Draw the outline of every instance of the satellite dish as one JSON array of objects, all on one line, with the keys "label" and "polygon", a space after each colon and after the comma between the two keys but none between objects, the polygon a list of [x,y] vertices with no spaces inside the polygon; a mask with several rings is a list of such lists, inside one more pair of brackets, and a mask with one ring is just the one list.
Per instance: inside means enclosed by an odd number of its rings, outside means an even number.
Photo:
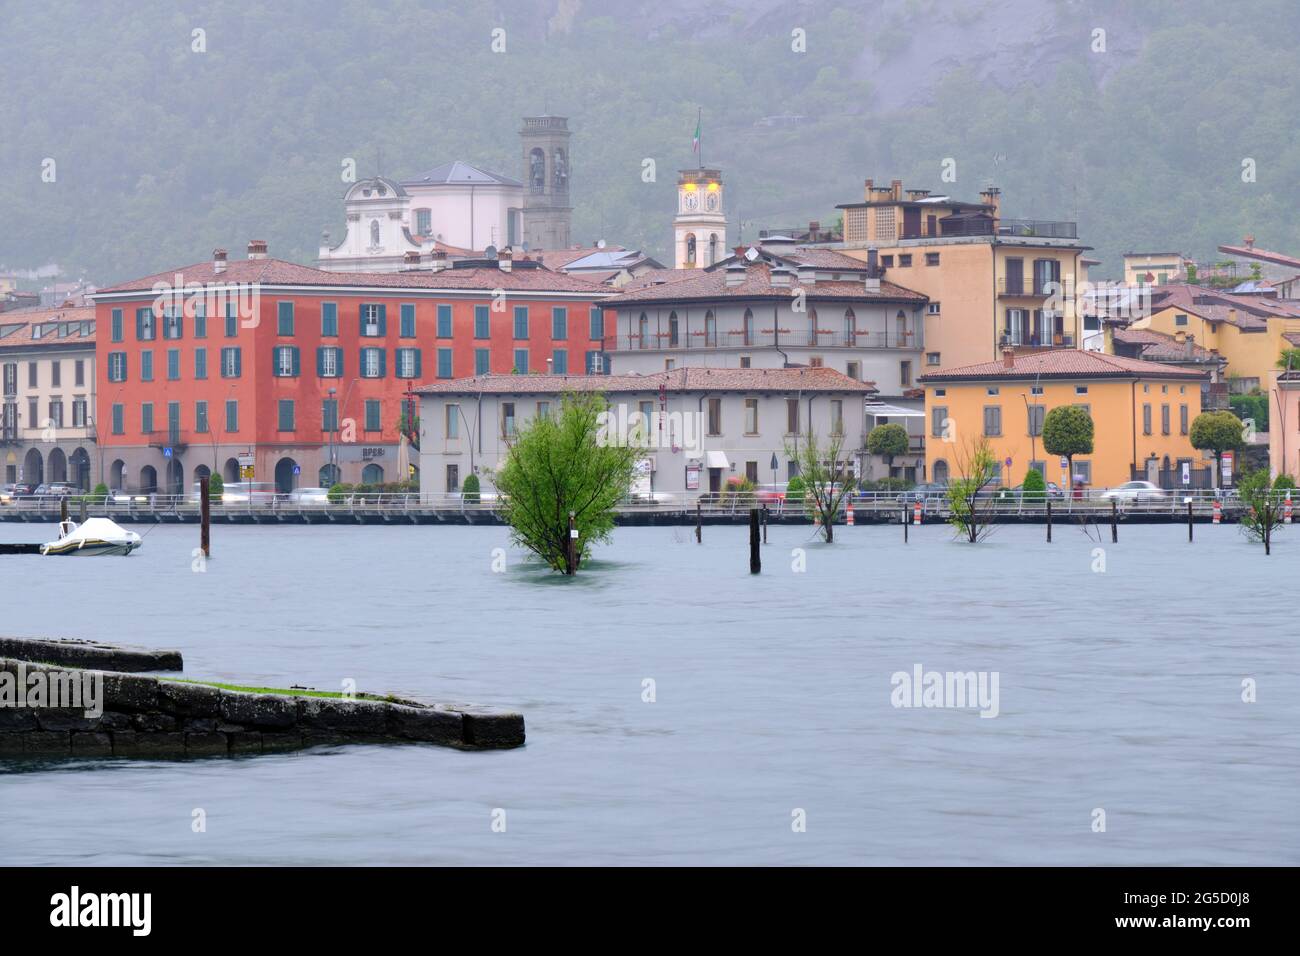
[{"label": "satellite dish", "polygon": [[748,261],[753,262],[759,258],[759,252],[752,246],[745,252],[745,257]]},{"label": "satellite dish", "polygon": [[606,241],[603,239],[599,239],[596,244],[596,248],[603,250],[606,246]]},{"label": "satellite dish", "polygon": [[487,259],[494,260],[498,258],[498,249],[493,245],[488,245],[485,250],[485,256]]}]

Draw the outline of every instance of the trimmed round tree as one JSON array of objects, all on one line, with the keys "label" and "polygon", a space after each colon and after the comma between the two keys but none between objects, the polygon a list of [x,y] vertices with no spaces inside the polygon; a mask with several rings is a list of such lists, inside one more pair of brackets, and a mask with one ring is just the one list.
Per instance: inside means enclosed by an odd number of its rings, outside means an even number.
[{"label": "trimmed round tree", "polygon": [[1222,457],[1225,451],[1237,451],[1244,447],[1243,421],[1231,412],[1220,410],[1200,413],[1192,422],[1189,435],[1191,446],[1199,450],[1213,452],[1216,462],[1216,488],[1222,472]]},{"label": "trimmed round tree", "polygon": [[1094,449],[1094,424],[1090,415],[1080,407],[1068,405],[1051,409],[1045,416],[1042,433],[1044,450],[1049,454],[1067,458],[1070,486],[1074,481],[1073,458],[1077,455],[1090,455]]},{"label": "trimmed round tree", "polygon": [[1045,494],[1047,489],[1046,482],[1041,472],[1035,468],[1029,468],[1022,483],[1023,500],[1030,501],[1041,501],[1045,499]]},{"label": "trimmed round tree", "polygon": [[462,484],[462,495],[464,500],[468,503],[478,503],[480,499],[480,481],[476,474],[471,473],[467,475]]},{"label": "trimmed round tree", "polygon": [[867,449],[872,454],[883,456],[887,463],[892,463],[893,457],[907,454],[909,446],[909,439],[907,431],[902,425],[894,423],[887,423],[873,428],[867,438]]}]

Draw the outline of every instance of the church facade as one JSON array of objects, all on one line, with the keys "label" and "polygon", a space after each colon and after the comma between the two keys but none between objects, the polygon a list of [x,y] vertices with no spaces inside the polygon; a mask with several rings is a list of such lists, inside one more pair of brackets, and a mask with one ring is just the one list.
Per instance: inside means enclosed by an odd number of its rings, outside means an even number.
[{"label": "church facade", "polygon": [[571,221],[569,131],[564,116],[525,117],[521,133],[523,182],[461,161],[448,162],[415,176],[399,180],[377,175],[353,184],[344,195],[346,231],[341,241],[334,243],[327,231],[323,236],[316,265],[330,272],[397,272],[410,267],[413,253],[424,264],[436,253],[455,259],[480,255],[490,247],[520,249],[531,252],[568,248]]}]

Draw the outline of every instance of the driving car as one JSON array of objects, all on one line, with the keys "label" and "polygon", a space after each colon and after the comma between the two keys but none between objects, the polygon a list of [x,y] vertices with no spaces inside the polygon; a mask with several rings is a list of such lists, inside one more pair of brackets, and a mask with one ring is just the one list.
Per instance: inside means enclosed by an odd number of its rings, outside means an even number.
[{"label": "driving car", "polygon": [[248,482],[224,484],[222,500],[223,505],[263,505],[273,503],[277,497],[276,485],[272,482]]},{"label": "driving car", "polygon": [[1105,500],[1115,500],[1121,502],[1137,502],[1165,500],[1168,496],[1166,492],[1150,481],[1130,481],[1102,493],[1100,497]]},{"label": "driving car", "polygon": [[289,494],[289,500],[291,504],[301,506],[324,506],[329,504],[329,490],[322,487],[305,487],[296,489]]},{"label": "driving car", "polygon": [[1017,501],[1040,501],[1051,500],[1056,501],[1065,499],[1065,493],[1056,483],[1048,482],[1045,490],[1030,491],[1027,497],[1023,484],[1007,489],[1002,490],[998,495],[999,498],[1010,499]]},{"label": "driving car", "polygon": [[947,484],[932,482],[916,484],[913,488],[904,491],[899,494],[897,501],[903,504],[910,505],[919,501],[924,505],[940,503],[947,500],[948,488]]}]

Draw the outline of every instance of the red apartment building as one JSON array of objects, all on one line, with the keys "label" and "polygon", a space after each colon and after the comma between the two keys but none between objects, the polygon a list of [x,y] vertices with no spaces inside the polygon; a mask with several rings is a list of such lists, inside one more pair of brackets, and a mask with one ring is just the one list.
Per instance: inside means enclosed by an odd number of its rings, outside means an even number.
[{"label": "red apartment building", "polygon": [[256,481],[274,481],[280,490],[342,482],[404,481],[398,459],[402,424],[410,390],[423,382],[486,373],[604,371],[602,302],[613,290],[587,280],[552,272],[530,259],[466,260],[386,274],[331,273],[267,257],[265,243],[253,240],[246,260],[231,260],[219,249],[212,260],[117,285],[95,293],[97,390],[106,482],[113,488],[178,494],[203,475],[220,473],[228,483],[241,479],[241,466],[251,461]]}]

